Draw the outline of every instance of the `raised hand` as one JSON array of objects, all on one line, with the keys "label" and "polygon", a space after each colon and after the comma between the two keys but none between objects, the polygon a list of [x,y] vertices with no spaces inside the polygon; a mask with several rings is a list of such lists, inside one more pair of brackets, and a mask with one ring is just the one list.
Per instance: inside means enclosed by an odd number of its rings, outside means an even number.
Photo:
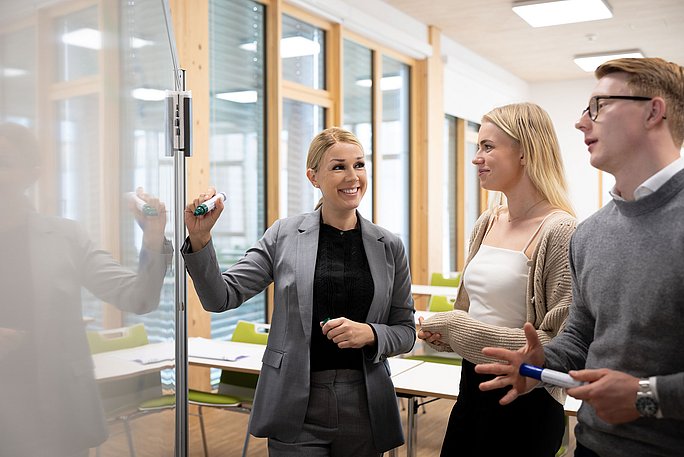
[{"label": "raised hand", "polygon": [[198,198],[187,204],[184,211],[184,218],[188,233],[192,249],[195,252],[200,250],[211,240],[211,230],[218,219],[224,208],[224,203],[220,199],[216,201],[214,210],[202,215],[194,216],[195,209],[202,203],[213,197],[216,193],[216,188],[210,187],[206,193],[201,193]]},{"label": "raised hand", "polygon": [[143,244],[149,249],[159,250],[162,248],[167,217],[165,204],[156,197],[146,193],[142,187],[138,187],[133,195],[129,200],[129,207],[135,217],[136,221],[143,231]]},{"label": "raised hand", "polygon": [[520,364],[527,363],[543,367],[544,359],[543,348],[533,325],[527,322],[523,328],[527,341],[526,345],[516,351],[500,348],[487,347],[482,350],[483,355],[504,361],[503,363],[476,364],[475,371],[481,374],[492,374],[498,376],[492,380],[481,383],[480,388],[483,392],[509,386],[513,387],[500,399],[499,404],[506,405],[515,400],[518,396],[528,392],[537,385],[539,381],[519,374]]}]

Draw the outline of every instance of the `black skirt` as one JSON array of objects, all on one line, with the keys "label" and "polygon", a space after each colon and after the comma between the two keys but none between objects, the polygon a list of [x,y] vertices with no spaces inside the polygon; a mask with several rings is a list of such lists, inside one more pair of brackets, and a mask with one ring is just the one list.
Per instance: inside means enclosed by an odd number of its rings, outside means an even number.
[{"label": "black skirt", "polygon": [[485,392],[479,389],[479,383],[492,379],[494,376],[478,374],[474,370],[474,364],[464,359],[458,399],[452,410],[442,446],[441,457],[465,456],[512,455],[524,455],[528,457],[553,457],[561,445],[565,427],[564,408],[543,388],[539,388],[519,397],[510,404],[503,406],[498,403],[508,389],[504,388]]}]

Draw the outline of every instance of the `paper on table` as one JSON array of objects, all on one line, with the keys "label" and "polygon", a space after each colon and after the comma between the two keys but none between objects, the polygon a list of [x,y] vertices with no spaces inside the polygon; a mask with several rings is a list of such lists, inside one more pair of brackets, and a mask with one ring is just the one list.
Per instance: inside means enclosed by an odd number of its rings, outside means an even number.
[{"label": "paper on table", "polygon": [[174,351],[174,347],[172,344],[158,343],[156,344],[150,344],[134,348],[127,350],[123,353],[118,355],[119,358],[140,363],[145,365],[155,363],[174,360],[175,356]]},{"label": "paper on table", "polygon": [[219,341],[203,338],[193,338],[189,340],[188,349],[188,357],[194,357],[230,361],[236,361],[248,357],[248,355],[236,352],[232,352],[224,345]]}]

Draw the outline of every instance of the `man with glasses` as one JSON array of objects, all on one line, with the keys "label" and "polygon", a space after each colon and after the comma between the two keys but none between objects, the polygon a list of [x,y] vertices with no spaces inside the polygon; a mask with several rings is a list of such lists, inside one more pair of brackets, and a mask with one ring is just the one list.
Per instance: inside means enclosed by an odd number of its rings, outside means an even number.
[{"label": "man with glasses", "polygon": [[530,323],[524,329],[528,343],[517,351],[486,347],[482,353],[507,363],[478,365],[475,371],[499,376],[479,386],[484,390],[513,386],[500,402],[506,404],[540,384],[537,380],[519,375],[520,364],[526,363],[566,372],[585,385],[567,389],[568,394],[583,401],[578,413],[576,457],[595,456],[684,456],[684,333],[680,327],[684,321],[684,159],[680,156],[684,133],[684,67],[658,58],[615,59],[599,66],[595,72],[598,82],[587,107],[575,125],[583,133],[592,166],[614,175],[616,184],[611,193],[613,200],[578,226],[570,245],[571,272],[573,281],[573,303],[565,329],[543,348]]}]

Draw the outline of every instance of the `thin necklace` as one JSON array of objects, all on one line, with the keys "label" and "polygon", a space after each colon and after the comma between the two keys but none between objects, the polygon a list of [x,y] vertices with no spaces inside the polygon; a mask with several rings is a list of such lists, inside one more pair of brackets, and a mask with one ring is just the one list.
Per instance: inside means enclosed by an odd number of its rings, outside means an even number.
[{"label": "thin necklace", "polygon": [[528,208],[521,216],[519,216],[511,218],[510,215],[510,211],[508,221],[509,223],[517,220],[523,218],[529,214],[531,210],[544,201],[545,201],[545,199],[541,199]]}]

